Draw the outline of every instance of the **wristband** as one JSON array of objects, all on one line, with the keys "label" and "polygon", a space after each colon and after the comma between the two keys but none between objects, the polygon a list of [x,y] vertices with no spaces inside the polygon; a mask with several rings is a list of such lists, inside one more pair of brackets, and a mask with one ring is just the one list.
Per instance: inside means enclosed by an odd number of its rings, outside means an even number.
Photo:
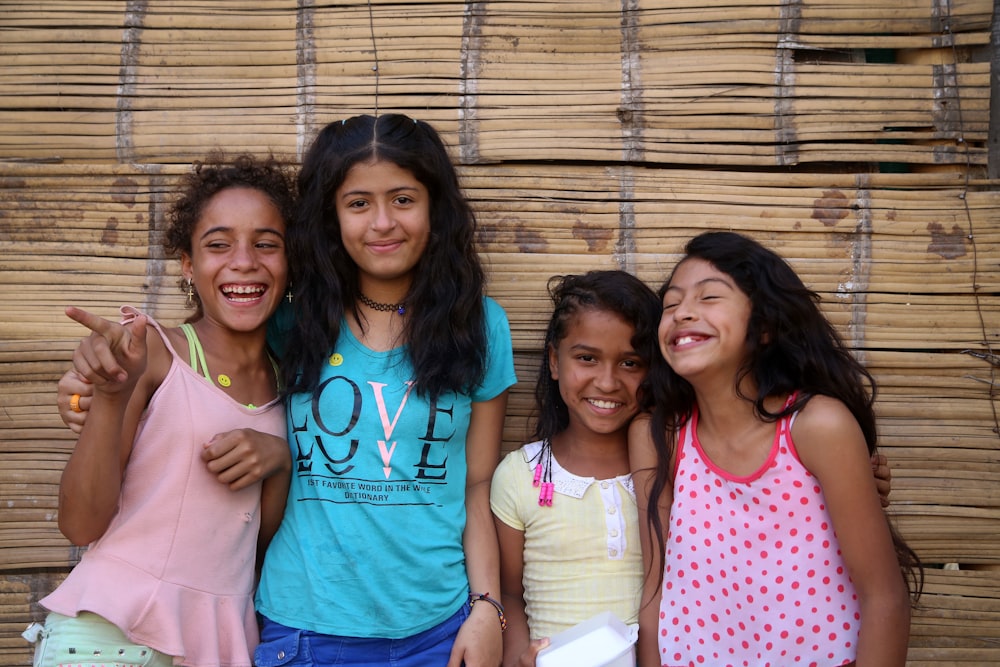
[{"label": "wristband", "polygon": [[492,605],[497,611],[501,627],[501,634],[507,629],[507,623],[504,612],[503,606],[496,600],[489,596],[489,592],[481,594],[475,593],[470,593],[469,598],[470,606],[474,606],[476,602],[484,601]]}]

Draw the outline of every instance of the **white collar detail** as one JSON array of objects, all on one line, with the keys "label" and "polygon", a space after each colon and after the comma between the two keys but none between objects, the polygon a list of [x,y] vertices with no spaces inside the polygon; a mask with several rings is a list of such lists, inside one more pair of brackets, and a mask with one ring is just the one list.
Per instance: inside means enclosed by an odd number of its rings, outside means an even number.
[{"label": "white collar detail", "polygon": [[[553,455],[551,459],[551,480],[554,485],[554,491],[563,495],[580,499],[592,485],[598,482],[617,482],[635,499],[634,485],[630,474],[622,475],[606,480],[598,480],[593,477],[584,477],[578,476],[563,468]],[[539,462],[538,458],[543,444],[542,440],[524,445],[523,454],[527,467],[533,472]],[[549,462],[543,460],[543,465]]]}]

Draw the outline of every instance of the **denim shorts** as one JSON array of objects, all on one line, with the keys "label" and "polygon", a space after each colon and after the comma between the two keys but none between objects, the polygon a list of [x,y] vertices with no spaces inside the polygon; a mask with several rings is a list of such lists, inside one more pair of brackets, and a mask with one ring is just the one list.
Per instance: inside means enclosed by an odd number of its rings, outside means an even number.
[{"label": "denim shorts", "polygon": [[459,629],[470,613],[470,607],[467,603],[443,623],[410,637],[399,639],[362,638],[335,636],[287,627],[262,617],[261,643],[255,651],[254,663],[258,667],[444,667],[447,663]]},{"label": "denim shorts", "polygon": [[33,667],[172,667],[173,663],[171,657],[145,646],[133,644],[117,627],[99,616],[88,612],[81,612],[75,618],[53,613],[48,614],[44,627],[39,634],[36,646]]}]

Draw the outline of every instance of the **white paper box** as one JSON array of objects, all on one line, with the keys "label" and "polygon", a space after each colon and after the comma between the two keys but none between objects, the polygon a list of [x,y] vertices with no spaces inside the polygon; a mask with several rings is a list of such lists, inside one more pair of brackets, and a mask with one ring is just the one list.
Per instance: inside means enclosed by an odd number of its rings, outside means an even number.
[{"label": "white paper box", "polygon": [[636,667],[635,645],[638,635],[638,624],[627,625],[611,612],[605,612],[564,631],[550,638],[550,645],[540,651],[536,658],[536,667]]}]

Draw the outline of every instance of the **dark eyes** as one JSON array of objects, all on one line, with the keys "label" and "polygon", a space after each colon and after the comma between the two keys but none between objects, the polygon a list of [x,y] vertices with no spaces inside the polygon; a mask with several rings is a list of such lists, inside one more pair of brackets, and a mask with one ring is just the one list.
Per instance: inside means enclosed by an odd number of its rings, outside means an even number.
[{"label": "dark eyes", "polygon": [[[414,198],[408,195],[398,195],[392,199],[393,204],[400,206],[409,206],[415,202]],[[347,203],[347,208],[364,208],[369,205],[369,201],[364,199],[357,199],[359,200],[354,200]]]},{"label": "dark eyes", "polygon": [[[260,249],[277,249],[282,247],[282,245],[279,241],[273,240],[259,240],[254,243],[254,247]],[[232,244],[228,241],[220,240],[216,240],[205,243],[205,248],[216,250],[225,250],[231,247]]]},{"label": "dark eyes", "polygon": [[[641,368],[642,366],[641,362],[635,359],[626,359],[621,362],[621,365],[629,369]],[[597,363],[597,357],[589,354],[581,354],[574,358],[584,363]]]}]

